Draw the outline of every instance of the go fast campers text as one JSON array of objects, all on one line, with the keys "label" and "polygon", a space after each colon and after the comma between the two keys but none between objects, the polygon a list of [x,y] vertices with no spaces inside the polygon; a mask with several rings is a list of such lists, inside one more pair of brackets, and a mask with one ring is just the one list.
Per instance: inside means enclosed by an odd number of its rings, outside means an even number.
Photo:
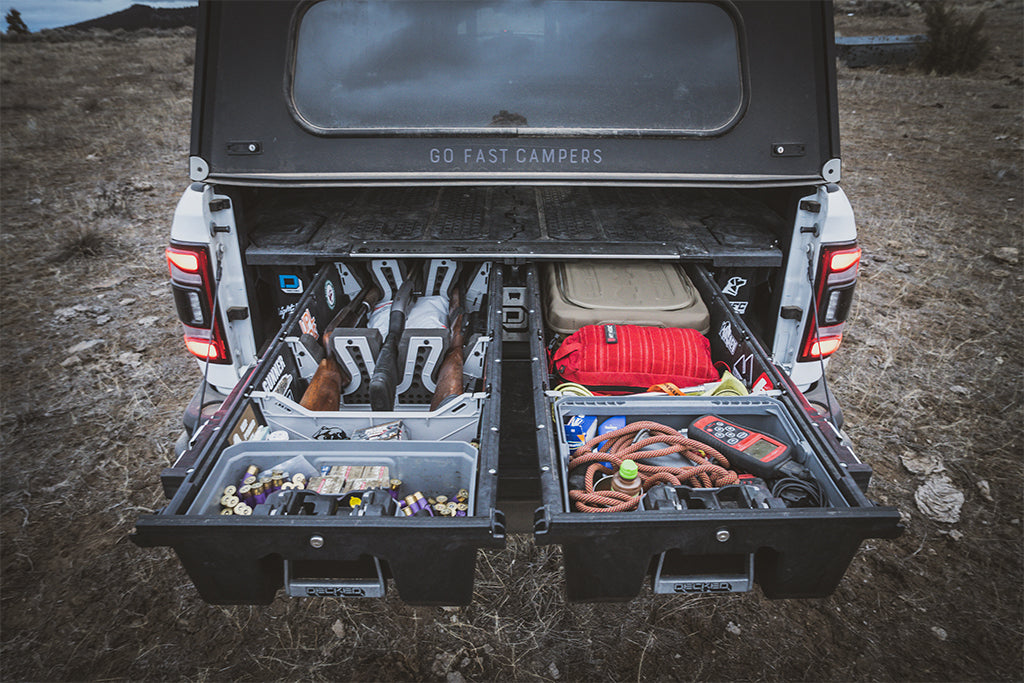
[{"label": "go fast campers text", "polygon": [[517,147],[513,148],[483,148],[479,147],[451,148],[430,148],[429,157],[431,164],[452,164],[475,165],[485,164],[506,166],[516,164],[527,165],[559,164],[582,165],[600,165],[603,160],[601,149],[548,147],[538,148]]}]

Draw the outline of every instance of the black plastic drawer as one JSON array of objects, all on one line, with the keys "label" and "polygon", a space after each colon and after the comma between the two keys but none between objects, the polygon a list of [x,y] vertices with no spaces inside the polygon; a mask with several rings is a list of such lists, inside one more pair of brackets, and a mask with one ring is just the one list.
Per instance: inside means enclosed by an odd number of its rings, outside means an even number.
[{"label": "black plastic drawer", "polygon": [[[769,598],[824,596],[834,591],[861,542],[866,538],[898,536],[902,532],[896,508],[874,506],[855,483],[844,462],[856,460],[825,420],[812,418],[800,391],[770,362],[763,348],[731,307],[707,271],[698,266],[686,269],[711,311],[712,357],[733,367],[743,357],[748,379],[765,373],[777,390],[771,397],[560,397],[552,392],[546,365],[535,362],[533,375],[542,503],[535,516],[535,540],[542,544],[562,544],[568,597],[573,601],[625,600],[636,596],[649,575],[656,592],[713,593],[749,590],[755,582]],[[736,417],[766,431],[779,430],[805,453],[804,461],[827,494],[828,506],[767,508],[709,502],[665,509],[640,509],[624,512],[579,512],[569,504],[567,464],[570,448],[561,432],[567,415],[625,416],[629,422],[652,418],[678,430],[707,412]],[[548,337],[542,326],[537,273],[528,272],[528,307],[535,312],[531,334],[534,358],[544,358]]]},{"label": "black plastic drawer", "polygon": [[[139,517],[132,540],[141,547],[172,546],[205,601],[224,604],[264,604],[273,601],[283,587],[288,595],[348,597],[380,597],[392,580],[402,600],[412,604],[466,604],[471,600],[477,549],[504,546],[504,519],[496,507],[501,381],[501,268],[491,268],[483,316],[487,338],[481,389],[430,412],[427,407],[398,405],[396,411],[374,413],[356,408],[310,414],[285,395],[266,390],[278,381],[278,373],[301,373],[294,342],[302,315],[307,311],[319,321],[328,320],[335,306],[326,306],[324,291],[342,292],[333,263],[322,267],[293,313],[262,355],[262,360],[235,389],[212,420],[199,433],[189,454],[193,462],[167,506],[156,514]],[[383,514],[371,506],[357,514],[340,508],[330,514],[218,515],[220,489],[237,480],[247,464],[267,467],[279,461],[296,462],[312,474],[318,467],[349,464],[384,465],[411,478],[411,484],[446,491],[465,488],[471,497],[466,516],[407,517],[400,514]],[[353,430],[394,420],[403,419],[412,439],[399,441],[312,440],[311,434],[322,428]],[[255,416],[262,423],[290,433],[290,440],[248,442],[237,438],[240,427]]]}]

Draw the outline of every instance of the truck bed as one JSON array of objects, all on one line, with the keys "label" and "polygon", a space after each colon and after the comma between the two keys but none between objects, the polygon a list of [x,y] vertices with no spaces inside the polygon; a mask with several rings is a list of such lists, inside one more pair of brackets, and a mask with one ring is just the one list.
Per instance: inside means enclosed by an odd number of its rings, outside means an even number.
[{"label": "truck bed", "polygon": [[509,258],[657,257],[735,266],[779,266],[783,260],[776,238],[785,228],[783,218],[766,205],[734,190],[710,190],[689,188],[476,186],[447,187],[351,188],[324,190],[304,190],[270,194],[254,210],[246,256],[249,265],[309,265],[330,259],[404,255]]}]

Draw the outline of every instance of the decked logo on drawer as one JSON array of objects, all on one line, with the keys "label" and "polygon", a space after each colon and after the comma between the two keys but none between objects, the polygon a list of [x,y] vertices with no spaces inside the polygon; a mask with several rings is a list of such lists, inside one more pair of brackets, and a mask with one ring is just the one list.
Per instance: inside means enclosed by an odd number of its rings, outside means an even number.
[{"label": "decked logo on drawer", "polygon": [[707,593],[732,592],[732,587],[731,583],[724,581],[697,581],[695,582],[684,582],[674,584],[674,591],[677,593]]},{"label": "decked logo on drawer", "polygon": [[365,597],[365,591],[363,588],[348,586],[311,586],[306,588],[306,595],[310,597]]}]

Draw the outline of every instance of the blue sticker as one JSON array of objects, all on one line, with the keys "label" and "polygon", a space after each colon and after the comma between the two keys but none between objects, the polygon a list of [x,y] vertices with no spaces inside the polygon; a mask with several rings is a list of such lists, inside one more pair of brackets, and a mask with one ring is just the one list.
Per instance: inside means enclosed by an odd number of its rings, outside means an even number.
[{"label": "blue sticker", "polygon": [[297,275],[279,275],[279,285],[282,291],[288,294],[299,294],[303,293],[304,289],[302,281]]}]

